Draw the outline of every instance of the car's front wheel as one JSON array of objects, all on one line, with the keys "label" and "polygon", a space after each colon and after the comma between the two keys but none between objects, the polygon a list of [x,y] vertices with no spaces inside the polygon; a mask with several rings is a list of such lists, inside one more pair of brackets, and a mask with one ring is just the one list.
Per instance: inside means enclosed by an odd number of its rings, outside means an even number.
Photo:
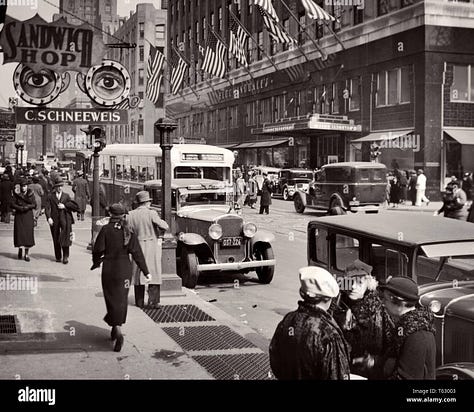
[{"label": "car's front wheel", "polygon": [[305,206],[301,197],[302,195],[298,193],[296,193],[294,197],[294,204],[295,210],[296,212],[301,214],[304,212],[305,208]]},{"label": "car's front wheel", "polygon": [[198,263],[198,259],[194,251],[188,249],[183,247],[181,252],[180,261],[180,271],[179,275],[182,279],[183,286],[192,289],[196,287],[199,275],[197,267]]},{"label": "car's front wheel", "polygon": [[[270,245],[264,244],[266,245],[257,245],[254,250],[254,254],[255,260],[270,260],[274,259],[274,256],[272,248]],[[268,284],[272,281],[274,273],[274,266],[265,266],[255,269],[260,283],[264,284]]]}]

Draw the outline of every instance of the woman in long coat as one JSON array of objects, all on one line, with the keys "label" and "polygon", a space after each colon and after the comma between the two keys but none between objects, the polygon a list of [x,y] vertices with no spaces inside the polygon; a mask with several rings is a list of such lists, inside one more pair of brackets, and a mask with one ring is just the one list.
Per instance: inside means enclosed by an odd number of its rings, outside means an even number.
[{"label": "woman in long coat", "polygon": [[22,248],[25,248],[24,260],[28,262],[30,261],[29,254],[29,249],[35,245],[34,234],[34,216],[33,211],[36,207],[36,201],[33,192],[28,188],[27,179],[22,178],[15,184],[11,206],[15,210],[14,227],[14,246],[19,248],[18,253],[18,259],[22,259]]},{"label": "woman in long coat", "polygon": [[44,192],[42,186],[41,187],[39,176],[33,176],[32,178],[32,182],[28,187],[33,193],[35,197],[36,205],[36,206],[33,213],[34,215],[34,226],[37,226],[37,222],[39,217],[40,217],[42,208],[42,199],[44,195]]},{"label": "woman in long coat", "polygon": [[133,258],[145,275],[147,281],[151,280],[144,256],[137,239],[136,235],[129,231],[125,218],[125,208],[120,204],[113,204],[109,210],[111,217],[109,223],[102,228],[95,241],[93,249],[93,265],[90,270],[97,268],[103,261],[102,274],[102,286],[107,312],[103,320],[112,328],[111,339],[115,341],[114,351],[119,352],[123,344],[123,337],[120,327],[126,322],[128,302],[128,295],[131,283],[132,273],[132,266],[129,255]]}]

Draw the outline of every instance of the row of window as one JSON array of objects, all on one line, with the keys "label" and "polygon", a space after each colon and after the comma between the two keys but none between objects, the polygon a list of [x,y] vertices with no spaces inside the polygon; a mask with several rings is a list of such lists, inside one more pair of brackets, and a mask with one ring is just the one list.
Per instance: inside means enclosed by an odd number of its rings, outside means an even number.
[{"label": "row of window", "polygon": [[[156,158],[152,156],[123,156],[119,155],[114,157],[115,156],[104,155],[106,156],[102,156],[102,161],[100,167],[100,177],[109,178],[121,181],[143,182],[161,177],[157,168]],[[113,172],[115,169],[115,175]]]}]

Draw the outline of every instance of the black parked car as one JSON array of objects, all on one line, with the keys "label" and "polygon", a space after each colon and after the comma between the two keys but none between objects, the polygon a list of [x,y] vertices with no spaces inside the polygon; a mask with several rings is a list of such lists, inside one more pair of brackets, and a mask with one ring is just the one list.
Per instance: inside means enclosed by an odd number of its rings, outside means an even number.
[{"label": "black parked car", "polygon": [[307,191],[309,184],[314,178],[314,174],[312,170],[302,169],[294,169],[282,169],[279,173],[278,182],[275,186],[275,190],[274,194],[282,196],[284,200],[291,200],[297,190]]}]

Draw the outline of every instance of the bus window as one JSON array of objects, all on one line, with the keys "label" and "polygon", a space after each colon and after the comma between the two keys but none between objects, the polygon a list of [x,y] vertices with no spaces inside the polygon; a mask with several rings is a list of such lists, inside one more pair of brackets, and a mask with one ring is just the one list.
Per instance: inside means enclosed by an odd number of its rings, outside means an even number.
[{"label": "bus window", "polygon": [[130,169],[131,181],[138,181],[139,168],[140,168],[139,164],[139,160],[137,156],[131,156],[131,164]]},{"label": "bus window", "polygon": [[123,156],[118,155],[116,159],[116,179],[121,180],[123,180]]},{"label": "bus window", "polygon": [[129,180],[131,179],[130,172],[130,156],[124,156],[123,171],[123,180]]},{"label": "bus window", "polygon": [[202,178],[200,169],[197,167],[183,166],[179,166],[174,169],[174,178],[194,178],[198,179]]},{"label": "bus window", "polygon": [[347,266],[351,264],[357,259],[359,259],[359,241],[355,238],[343,235],[336,235],[335,251],[336,263],[336,268],[339,270],[344,271]]},{"label": "bus window", "polygon": [[202,168],[203,174],[204,179],[209,179],[222,181],[229,180],[230,173],[230,169],[229,168],[221,167],[204,167]]}]

